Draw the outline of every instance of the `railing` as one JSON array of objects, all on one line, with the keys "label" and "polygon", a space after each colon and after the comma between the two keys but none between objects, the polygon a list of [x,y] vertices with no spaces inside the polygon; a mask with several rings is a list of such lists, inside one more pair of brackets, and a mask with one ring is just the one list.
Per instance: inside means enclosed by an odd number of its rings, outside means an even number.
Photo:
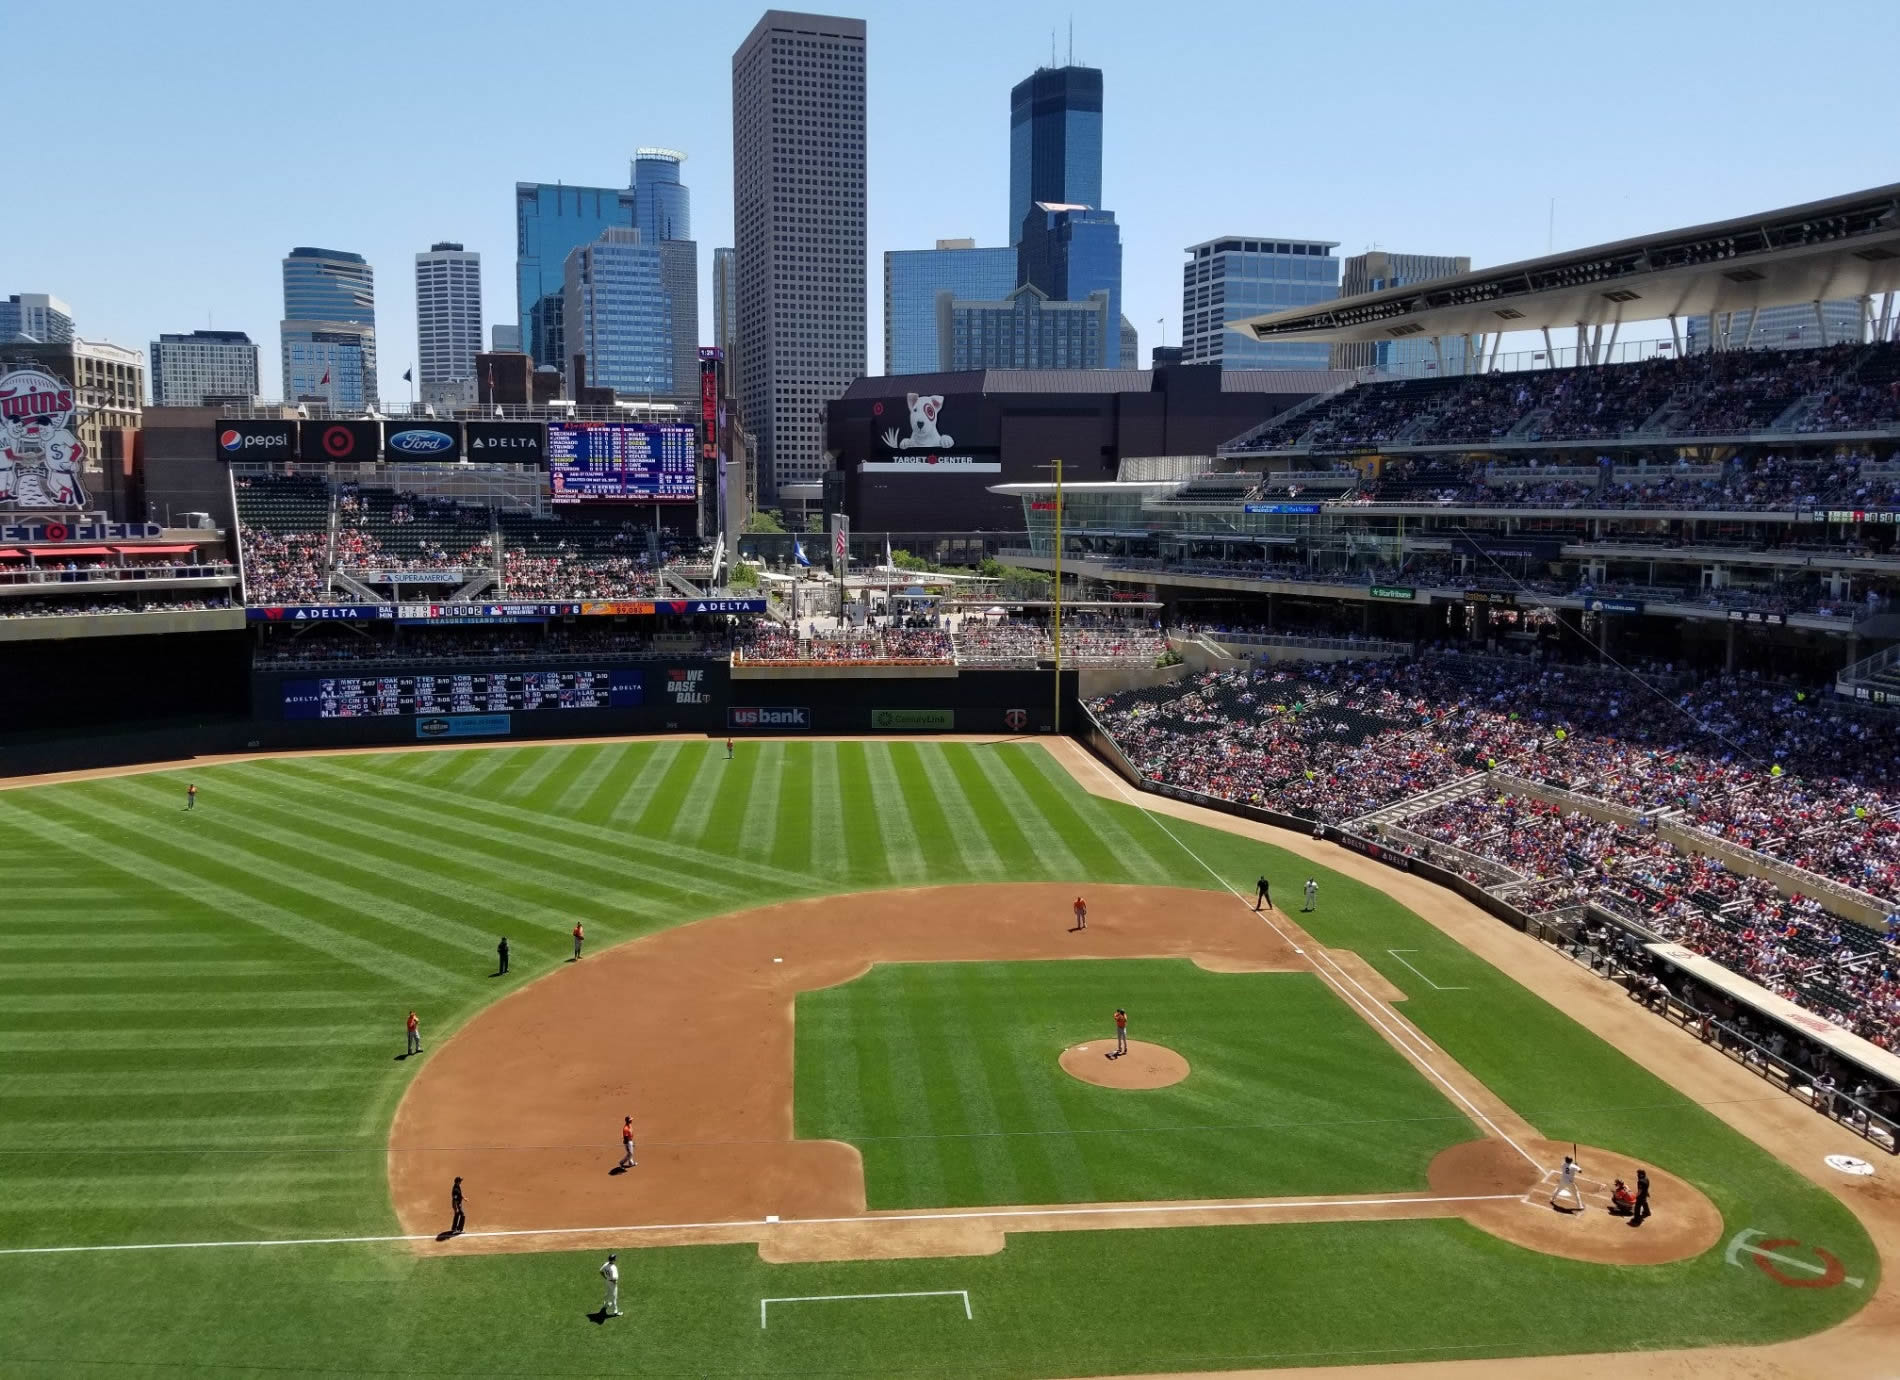
[{"label": "railing", "polygon": [[1288,647],[1318,650],[1365,652],[1371,654],[1410,655],[1414,649],[1411,643],[1371,638],[1322,636],[1284,633],[1228,632],[1212,629],[1201,629],[1191,633],[1181,631],[1170,635],[1192,637],[1235,646]]},{"label": "railing", "polygon": [[1602,473],[1599,466],[1512,466],[1492,465],[1485,468],[1485,484],[1497,484],[1565,480],[1597,481]]},{"label": "railing", "polygon": [[227,563],[162,567],[150,566],[102,567],[68,571],[51,568],[25,568],[0,570],[0,585],[32,586],[107,583],[115,584],[153,580],[216,580],[236,582],[237,569]]}]

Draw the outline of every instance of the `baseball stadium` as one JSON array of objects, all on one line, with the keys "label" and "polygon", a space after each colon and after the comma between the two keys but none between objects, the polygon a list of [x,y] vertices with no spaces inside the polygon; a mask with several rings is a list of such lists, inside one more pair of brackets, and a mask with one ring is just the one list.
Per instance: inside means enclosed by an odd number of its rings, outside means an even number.
[{"label": "baseball stadium", "polygon": [[[300,1374],[1101,1376],[1371,1370],[1396,1379],[1890,1375],[1900,1346],[1900,551],[1900,187],[1888,187],[1242,322],[1252,336],[1351,345],[1415,335],[1456,370],[1345,369],[1202,456],[1121,454],[1106,473],[1022,446],[960,473],[871,470],[880,486],[942,483],[933,532],[871,530],[853,511],[858,471],[826,486],[829,524],[804,535],[746,530],[739,439],[704,418],[489,408],[450,420],[246,404],[145,409],[138,428],[106,425],[57,351],[0,353],[10,497],[0,501],[0,705],[0,1373],[28,1377]],[[1632,302],[1700,339],[1619,355],[1614,337]],[[613,492],[585,465],[602,427],[652,463]],[[1819,340],[1768,347],[1755,322],[1811,302]],[[1496,322],[1579,342],[1506,357]],[[1858,302],[1858,332],[1834,339],[1822,299]],[[935,375],[933,407],[989,382]],[[961,493],[1011,528],[959,524]]]}]

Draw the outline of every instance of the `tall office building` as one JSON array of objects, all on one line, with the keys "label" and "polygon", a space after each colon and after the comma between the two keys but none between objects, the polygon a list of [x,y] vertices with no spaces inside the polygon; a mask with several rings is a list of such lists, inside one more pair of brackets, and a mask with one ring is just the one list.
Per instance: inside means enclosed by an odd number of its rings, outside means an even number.
[{"label": "tall office building", "polygon": [[729,247],[718,247],[713,250],[712,312],[712,344],[723,352],[728,370],[736,366],[737,340],[736,251]]},{"label": "tall office building", "polygon": [[1229,321],[1334,299],[1339,295],[1340,262],[1332,253],[1337,241],[1220,238],[1186,248],[1190,260],[1183,266],[1182,343],[1187,364],[1214,364],[1233,369],[1327,369],[1330,365],[1331,347],[1326,343],[1256,342],[1226,328]]},{"label": "tall office building", "polygon": [[521,352],[521,337],[520,328],[517,323],[493,323],[490,328],[490,347],[493,352]]},{"label": "tall office building", "polygon": [[285,308],[280,327],[284,398],[322,402],[337,409],[358,410],[378,405],[373,268],[357,253],[298,246],[282,262]]},{"label": "tall office building", "polygon": [[1138,368],[1140,355],[1139,336],[1137,329],[1125,314],[1119,320],[1120,368]]},{"label": "tall office building", "polygon": [[[1722,349],[1798,349],[1859,342],[1864,336],[1860,305],[1855,299],[1822,300],[1818,317],[1813,302],[1754,310],[1745,307],[1717,320],[1717,329],[1724,332]],[[1688,318],[1684,324],[1684,348],[1687,353],[1707,352],[1711,344],[1711,326],[1707,315]]]},{"label": "tall office building", "polygon": [[154,406],[195,407],[256,399],[259,391],[259,347],[242,331],[197,330],[188,334],[163,334],[149,345],[150,391]]},{"label": "tall office building", "polygon": [[668,397],[681,392],[675,385],[671,298],[666,288],[663,253],[666,245],[645,244],[639,231],[627,226],[605,229],[594,243],[570,251],[564,268],[565,286],[564,321],[570,356],[584,367],[585,379],[569,378],[570,397],[583,382],[590,387],[611,388],[622,395]]},{"label": "tall office building", "polygon": [[0,304],[0,344],[16,341],[43,343],[67,343],[75,340],[74,321],[70,307],[50,294],[13,294]]},{"label": "tall office building", "polygon": [[1106,349],[1119,349],[1119,330],[1105,291],[1097,291],[1084,300],[1053,300],[1033,284],[1025,284],[995,301],[958,300],[945,291],[937,299],[940,368],[946,371],[990,369],[1100,369]]},{"label": "tall office building", "polygon": [[742,417],[758,440],[760,484],[768,499],[780,498],[787,485],[817,486],[824,472],[824,405],[866,372],[865,125],[865,25],[863,20],[768,10],[733,54],[734,211],[741,355],[738,389]]},{"label": "tall office building", "polygon": [[1018,246],[1017,282],[1034,285],[1054,301],[1084,302],[1098,292],[1107,294],[1111,327],[1103,342],[1102,358],[1090,367],[1120,367],[1120,342],[1122,249],[1114,213],[1089,206],[1038,202],[1025,220],[1023,237]]},{"label": "tall office building", "polygon": [[425,253],[416,254],[416,292],[418,335],[418,384],[422,403],[442,411],[476,403],[475,357],[482,349],[481,256],[454,242],[437,242]]},{"label": "tall office building", "polygon": [[[1444,338],[1437,349],[1426,339],[1335,344],[1331,347],[1330,364],[1335,369],[1375,367],[1400,374],[1415,375],[1433,372],[1462,373],[1466,348],[1462,336]],[[1374,250],[1344,259],[1339,297],[1349,297],[1470,272],[1470,257],[1408,254]]]},{"label": "tall office building", "polygon": [[520,345],[539,364],[565,370],[567,349],[562,328],[566,260],[571,251],[595,241],[604,229],[635,226],[636,193],[630,188],[607,188],[521,182],[516,187],[517,255],[517,308]]},{"label": "tall office building", "polygon": [[1040,69],[1012,89],[1010,99],[1010,168],[1008,244],[1018,245],[1024,232],[1024,222],[1039,202],[1099,207],[1102,203],[1102,137],[1103,81],[1099,69],[1070,66]]},{"label": "tall office building", "polygon": [[636,225],[647,243],[654,244],[667,239],[692,240],[689,189],[680,181],[680,166],[687,155],[665,148],[644,147],[637,150],[632,167],[632,186],[636,200]]},{"label": "tall office building", "polygon": [[934,372],[948,367],[941,358],[937,306],[938,294],[948,293],[958,301],[996,301],[1006,297],[1017,284],[1017,253],[1009,247],[979,248],[973,239],[938,239],[934,250],[885,251],[884,258],[884,375]]}]

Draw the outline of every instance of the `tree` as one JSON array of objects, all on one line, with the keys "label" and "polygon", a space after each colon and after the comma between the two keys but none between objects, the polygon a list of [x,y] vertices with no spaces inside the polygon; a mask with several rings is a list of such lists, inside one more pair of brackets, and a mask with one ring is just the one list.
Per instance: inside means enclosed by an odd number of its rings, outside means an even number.
[{"label": "tree", "polygon": [[766,509],[757,509],[747,519],[744,529],[745,533],[758,533],[781,534],[787,530],[776,513]]},{"label": "tree", "polygon": [[758,572],[749,562],[740,561],[732,564],[729,571],[728,586],[734,589],[756,589],[759,583]]},{"label": "tree", "polygon": [[931,562],[917,556],[906,549],[898,548],[891,551],[891,565],[903,570],[928,572],[935,569]]}]

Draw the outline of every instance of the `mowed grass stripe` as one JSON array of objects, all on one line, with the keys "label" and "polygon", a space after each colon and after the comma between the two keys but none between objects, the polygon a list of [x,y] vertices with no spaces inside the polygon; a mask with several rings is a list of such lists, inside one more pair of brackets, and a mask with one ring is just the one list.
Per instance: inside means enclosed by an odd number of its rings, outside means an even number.
[{"label": "mowed grass stripe", "polygon": [[955,1201],[969,1201],[974,1195],[995,1202],[1025,1202],[1008,1147],[994,1135],[1005,1126],[979,1050],[991,1034],[974,1022],[970,996],[983,983],[971,981],[978,965],[965,964],[918,965],[917,975],[936,1011],[955,1012],[960,1018],[923,1039],[921,1062],[936,1124],[952,1136],[939,1147],[945,1175]]},{"label": "mowed grass stripe", "polygon": [[653,839],[667,838],[671,835],[688,792],[701,767],[701,759],[695,744],[679,744],[660,778],[649,789],[644,800],[639,803],[639,812],[633,823],[631,833]]},{"label": "mowed grass stripe", "polygon": [[773,858],[776,850],[785,780],[786,744],[779,742],[757,743],[755,751],[742,758],[735,755],[734,764],[744,762],[747,787],[736,832],[721,831],[716,840],[746,856]]},{"label": "mowed grass stripe", "polygon": [[916,768],[928,788],[928,806],[941,821],[946,857],[953,850],[960,872],[952,876],[978,881],[999,880],[1008,875],[1002,861],[977,818],[976,808],[952,769],[943,746],[933,743],[908,745],[916,756]]},{"label": "mowed grass stripe", "polygon": [[1037,855],[1034,840],[1009,811],[978,758],[978,754],[992,751],[988,746],[965,744],[946,744],[941,749],[948,766],[970,808],[979,832],[999,859],[1004,879],[1020,879],[1042,876],[1046,868]]},{"label": "mowed grass stripe", "polygon": [[[507,853],[470,847],[465,833],[442,831],[394,809],[356,797],[350,811],[315,815],[326,823],[311,830],[311,839],[336,845],[338,854],[363,853],[409,879],[422,891],[453,899],[493,921],[497,918],[563,935],[570,928],[577,903],[587,906],[599,917],[640,909],[645,897],[627,888],[620,876],[612,887],[588,887],[569,869],[554,871],[521,860],[519,850]],[[291,804],[316,797],[309,789],[291,785],[274,793]],[[441,866],[419,874],[404,861],[424,856]],[[477,927],[485,945],[491,940],[486,927]]]},{"label": "mowed grass stripe", "polygon": [[387,1043],[387,1032],[372,1036],[362,1023],[325,1022],[305,1025],[284,1024],[274,1010],[265,1012],[273,1018],[267,1026],[213,1025],[194,1024],[187,1028],[169,1028],[119,1021],[109,1027],[0,1029],[0,1052],[20,1054],[38,1052],[86,1052],[106,1054],[175,1051],[225,1051],[255,1042],[262,1034],[268,1037],[270,1049],[307,1047],[328,1051],[351,1047],[366,1048]]},{"label": "mowed grass stripe", "polygon": [[[698,834],[690,841],[702,851],[737,856],[759,856],[768,851],[753,843],[750,836],[756,824],[752,817],[762,762],[756,754],[726,760],[723,744],[708,743],[708,754],[716,779],[712,808]],[[776,809],[764,812],[776,816]]]},{"label": "mowed grass stripe", "polygon": [[[613,869],[651,876],[654,885],[677,886],[688,883],[697,889],[739,889],[732,879],[735,873],[746,875],[753,889],[776,889],[787,883],[802,885],[805,878],[782,878],[741,860],[708,855],[685,845],[607,831],[576,822],[553,827],[546,818],[472,796],[440,796],[427,789],[396,781],[362,781],[353,784],[363,790],[413,800],[419,809],[435,812],[435,827],[452,827],[518,852],[525,837],[533,841],[533,852],[544,860]],[[287,764],[274,762],[262,765],[276,769]]]},{"label": "mowed grass stripe", "polygon": [[711,743],[694,744],[691,753],[696,768],[687,785],[669,831],[671,837],[692,847],[699,848],[713,814],[722,789],[731,779],[722,749],[715,754]]},{"label": "mowed grass stripe", "polygon": [[1100,882],[1131,881],[1154,883],[1161,879],[1138,874],[1107,845],[1077,807],[1074,797],[1037,769],[1037,761],[1045,755],[1039,746],[1001,745],[996,748],[997,759],[1024,794],[1027,801],[1028,817],[1038,820],[1046,838],[1051,836],[1074,862],[1076,880],[1087,878]]},{"label": "mowed grass stripe", "polygon": [[[881,1050],[881,1085],[874,1088],[878,1101],[889,1108],[911,1138],[899,1143],[895,1159],[900,1177],[902,1202],[950,1202],[929,1089],[924,1081],[924,1061],[921,1041],[926,1035],[912,1023],[916,994],[912,977],[918,965],[895,965],[903,999],[881,1004],[869,999],[853,1005],[858,1042]],[[857,984],[869,998],[868,984]],[[943,1038],[940,1032],[930,1032],[931,1038]]]},{"label": "mowed grass stripe", "polygon": [[[502,748],[485,748],[476,750],[462,750],[463,761],[448,780],[432,777],[427,784],[469,792],[482,791],[489,780],[508,766],[513,750]],[[295,759],[313,764],[327,759]]]},{"label": "mowed grass stripe", "polygon": [[550,747],[537,747],[523,750],[528,763],[523,771],[498,793],[500,798],[511,803],[518,803],[522,808],[538,810],[545,808],[545,803],[534,799],[539,789],[572,761],[577,750],[576,744]]},{"label": "mowed grass stripe", "polygon": [[1012,769],[1009,760],[1018,750],[1005,746],[978,745],[973,748],[973,760],[992,790],[1001,812],[1019,837],[1034,840],[1033,861],[1026,874],[1059,879],[1080,879],[1090,875],[1061,833],[1045,826],[1034,801]]},{"label": "mowed grass stripe", "polygon": [[[1046,748],[1039,745],[1022,749],[1026,761],[1036,768],[1051,789],[1079,814],[1090,836],[1100,841],[1134,878],[1150,885],[1175,880],[1174,870],[1141,843],[1122,821],[1133,817],[1133,807],[1107,800],[1083,790]],[[1188,880],[1185,884],[1196,885],[1205,882],[1205,876]],[[1171,849],[1176,859],[1180,859],[1180,849]]]},{"label": "mowed grass stripe", "polygon": [[840,745],[834,742],[808,744],[812,764],[808,802],[809,870],[814,878],[830,889],[847,890],[856,879],[849,872],[838,752]]},{"label": "mowed grass stripe", "polygon": [[276,887],[241,868],[225,865],[213,856],[174,847],[145,831],[136,850],[90,832],[87,827],[99,822],[90,811],[76,814],[66,803],[73,797],[62,794],[33,799],[35,810],[24,809],[0,797],[0,822],[42,838],[48,844],[84,854],[94,867],[110,868],[143,886],[157,888],[199,906],[278,937],[304,951],[316,953],[361,972],[379,985],[448,992],[470,985],[470,978],[370,939],[344,921],[331,923],[286,907],[260,893]]},{"label": "mowed grass stripe", "polygon": [[558,750],[565,755],[533,790],[516,802],[519,807],[545,817],[556,814],[559,806],[573,803],[578,797],[578,779],[587,769],[596,756],[605,754],[605,748],[594,745],[571,745]]},{"label": "mowed grass stripe", "polygon": [[569,793],[548,808],[565,816],[598,821],[606,808],[607,800],[618,793],[625,783],[625,775],[636,769],[630,742],[598,746],[586,756],[584,768],[572,781]]},{"label": "mowed grass stripe", "polygon": [[924,880],[928,873],[919,827],[911,808],[912,777],[901,774],[894,760],[892,743],[871,740],[860,745],[871,796],[867,803],[879,826],[884,865],[893,882],[910,885]]},{"label": "mowed grass stripe", "polygon": [[633,756],[638,763],[638,770],[615,797],[605,819],[599,822],[604,826],[619,829],[636,822],[644,811],[653,791],[677,758],[684,745],[676,741],[641,747]]},{"label": "mowed grass stripe", "polygon": [[770,744],[778,751],[781,767],[776,784],[776,797],[769,804],[774,820],[769,862],[774,868],[812,874],[817,872],[813,855],[812,817],[813,783],[813,754],[808,750],[790,751],[785,743]]},{"label": "mowed grass stripe", "polygon": [[885,822],[876,810],[872,795],[865,743],[850,741],[831,745],[835,751],[846,873],[851,885],[860,888],[883,886],[894,880],[885,841]]},{"label": "mowed grass stripe", "polygon": [[[395,899],[395,891],[404,883],[386,873],[364,869],[334,856],[326,858],[323,874],[312,873],[285,860],[310,856],[308,837],[259,824],[251,813],[238,822],[221,817],[217,832],[190,839],[181,830],[173,845],[207,862],[252,860],[250,869],[275,888],[309,898],[309,903],[356,914],[361,919],[402,931],[433,949],[445,968],[483,938],[484,931],[444,918],[439,912]],[[101,818],[135,830],[143,817],[134,807],[136,794],[111,789],[114,783],[102,783],[113,798],[126,800],[125,805],[107,805],[95,796],[94,808]],[[411,872],[409,886],[426,900],[432,895],[425,876]],[[390,947],[402,950],[410,946],[398,942]]]}]

